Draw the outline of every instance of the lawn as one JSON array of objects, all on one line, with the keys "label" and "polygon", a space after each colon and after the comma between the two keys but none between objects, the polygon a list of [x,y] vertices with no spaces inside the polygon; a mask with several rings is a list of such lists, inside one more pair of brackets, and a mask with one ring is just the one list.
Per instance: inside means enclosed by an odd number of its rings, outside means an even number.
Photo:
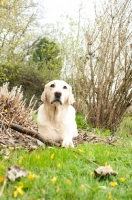
[{"label": "lawn", "polygon": [[[127,122],[125,121],[122,127],[117,133],[122,135],[123,139],[119,139],[118,143],[114,145],[103,144],[97,143],[98,144],[85,143],[74,148],[75,149],[69,148],[65,149],[60,147],[54,147],[50,148],[46,146],[47,147],[40,148],[31,152],[22,148],[20,149],[9,150],[7,149],[3,152],[1,148],[0,161],[0,187],[2,187],[7,168],[12,166],[12,165],[16,164],[28,170],[30,173],[27,177],[23,177],[13,182],[8,180],[6,183],[4,190],[0,199],[5,200],[19,199],[28,200],[72,200],[119,200],[132,200],[132,145],[131,138],[132,140],[132,135],[128,134],[127,126]],[[110,165],[114,170],[118,172],[117,176],[96,177],[93,172],[97,167],[94,162],[100,166],[105,166]],[[132,127],[130,124],[131,120],[130,118],[129,125],[129,132]],[[123,134],[124,129],[127,131]],[[6,156],[8,150],[8,156]]]}]

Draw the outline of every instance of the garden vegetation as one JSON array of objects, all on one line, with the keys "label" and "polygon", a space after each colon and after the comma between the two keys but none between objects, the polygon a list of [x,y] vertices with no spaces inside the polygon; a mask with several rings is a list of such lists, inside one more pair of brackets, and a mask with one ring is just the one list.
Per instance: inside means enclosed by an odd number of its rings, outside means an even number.
[{"label": "garden vegetation", "polygon": [[[95,4],[94,9],[94,18],[91,22],[90,18],[83,25],[81,16],[84,10],[81,3],[78,10],[78,23],[74,22],[70,17],[66,17],[65,23],[69,24],[70,30],[66,32],[64,26],[60,23],[43,27],[38,22],[39,5],[34,0],[0,0],[0,87],[8,86],[9,91],[1,89],[0,94],[0,136],[0,197],[2,200],[11,199],[35,200],[52,199],[59,200],[63,199],[82,200],[132,200],[132,164],[131,160],[132,150],[132,113],[130,112],[132,104],[132,23],[132,4],[131,0],[120,0],[100,1]],[[117,138],[115,143],[103,144],[97,140],[97,143],[87,142],[77,145],[74,149],[70,148],[66,149],[52,145],[51,147],[44,145],[36,149],[31,149],[28,142],[27,148],[23,148],[23,141],[19,147],[11,147],[3,144],[2,137],[4,135],[8,141],[13,142],[9,139],[12,134],[9,124],[14,122],[32,129],[38,127],[32,118],[36,118],[35,111],[41,103],[40,98],[42,92],[45,84],[54,79],[63,79],[72,85],[74,95],[76,101],[74,105],[77,112],[76,122],[79,130],[100,136],[108,136]],[[9,180],[7,176],[8,169],[15,164],[28,171],[28,175],[13,181]],[[98,176],[93,172],[98,166],[111,166],[118,174],[115,176],[109,175],[104,177]],[[34,95],[34,100],[38,102],[32,107],[28,106],[33,95]],[[23,95],[19,92],[23,90]],[[8,95],[3,96],[3,92]],[[18,107],[19,99],[21,102]],[[15,136],[18,132],[14,132]]]}]

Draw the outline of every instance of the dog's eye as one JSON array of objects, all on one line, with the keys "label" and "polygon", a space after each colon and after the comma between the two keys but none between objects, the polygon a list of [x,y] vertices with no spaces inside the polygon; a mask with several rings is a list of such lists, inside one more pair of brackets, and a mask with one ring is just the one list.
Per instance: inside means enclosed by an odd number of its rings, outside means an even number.
[{"label": "dog's eye", "polygon": [[63,89],[67,89],[67,86],[64,86]]},{"label": "dog's eye", "polygon": [[49,86],[54,88],[55,86],[56,85],[52,84]]}]

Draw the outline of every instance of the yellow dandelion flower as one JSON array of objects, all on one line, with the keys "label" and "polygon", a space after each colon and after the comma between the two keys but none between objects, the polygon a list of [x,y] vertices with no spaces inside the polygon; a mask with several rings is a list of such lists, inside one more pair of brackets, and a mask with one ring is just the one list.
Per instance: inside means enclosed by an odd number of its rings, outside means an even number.
[{"label": "yellow dandelion flower", "polygon": [[94,174],[96,173],[92,172],[91,171],[90,176],[94,177],[96,175]]},{"label": "yellow dandelion flower", "polygon": [[108,166],[108,164],[109,163],[105,162],[105,166]]},{"label": "yellow dandelion flower", "polygon": [[105,166],[109,166],[110,168],[110,165],[106,162],[105,161]]},{"label": "yellow dandelion flower", "polygon": [[71,185],[72,183],[68,178],[66,181],[68,185]]},{"label": "yellow dandelion flower", "polygon": [[61,168],[61,164],[60,163],[56,166],[59,168]]},{"label": "yellow dandelion flower", "polygon": [[58,186],[56,190],[57,194],[60,190],[60,187]]},{"label": "yellow dandelion flower", "polygon": [[122,182],[126,181],[125,180],[125,178],[121,177],[120,180]]},{"label": "yellow dandelion flower", "polygon": [[0,183],[3,183],[5,181],[6,177],[4,176],[0,176]]},{"label": "yellow dandelion flower", "polygon": [[117,186],[118,185],[117,182],[110,182],[109,184],[113,187]]},{"label": "yellow dandelion flower", "polygon": [[85,151],[82,149],[78,149],[79,152],[83,153]]},{"label": "yellow dandelion flower", "polygon": [[52,155],[51,153],[50,159],[53,159],[55,155],[54,152]]},{"label": "yellow dandelion flower", "polygon": [[0,169],[5,169],[5,167],[6,166],[2,165],[1,164]]},{"label": "yellow dandelion flower", "polygon": [[19,166],[20,165],[22,164],[22,160],[21,158],[18,162]]},{"label": "yellow dandelion flower", "polygon": [[24,186],[23,182],[19,182],[19,186],[25,187]]},{"label": "yellow dandelion flower", "polygon": [[36,155],[36,158],[39,159],[40,159],[40,155]]},{"label": "yellow dandelion flower", "polygon": [[84,188],[84,185],[80,185],[79,188],[81,190],[85,189]]},{"label": "yellow dandelion flower", "polygon": [[30,180],[32,180],[38,177],[36,176],[38,175],[34,174],[30,173],[32,172],[28,172],[28,176],[26,177]]},{"label": "yellow dandelion flower", "polygon": [[21,157],[18,162],[19,165],[23,164],[22,163],[23,157]]},{"label": "yellow dandelion flower", "polygon": [[16,188],[16,190],[14,192],[14,198],[16,198],[19,194],[22,195],[24,194],[23,187],[24,186],[19,186],[14,188]]},{"label": "yellow dandelion flower", "polygon": [[111,193],[108,193],[108,199],[112,199],[112,197]]},{"label": "yellow dandelion flower", "polygon": [[110,156],[110,152],[107,152],[106,155],[108,158]]},{"label": "yellow dandelion flower", "polygon": [[53,177],[51,180],[52,184],[55,184],[57,180],[57,177]]}]

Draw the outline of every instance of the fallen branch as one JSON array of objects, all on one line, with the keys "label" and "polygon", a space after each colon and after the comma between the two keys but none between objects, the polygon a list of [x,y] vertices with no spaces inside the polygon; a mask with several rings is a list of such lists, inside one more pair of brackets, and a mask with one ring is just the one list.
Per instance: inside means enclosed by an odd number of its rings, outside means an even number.
[{"label": "fallen branch", "polygon": [[22,126],[15,124],[10,124],[10,126],[8,127],[12,128],[12,129],[17,131],[23,134],[29,135],[34,138],[35,138],[48,145],[60,146],[60,144],[56,142],[47,140],[45,140],[45,138],[36,131],[34,130],[30,130],[22,127]]},{"label": "fallen branch", "polygon": [[51,145],[58,146],[59,148],[60,145],[61,144],[54,141],[51,141],[47,140],[42,136],[44,135],[42,135],[36,131],[34,130],[30,130],[22,127],[22,126],[12,123],[8,124],[8,123],[2,121],[2,124],[4,124],[8,126],[10,128],[14,130],[19,132],[20,133],[27,135],[28,135],[39,140],[45,144],[47,145]]}]

